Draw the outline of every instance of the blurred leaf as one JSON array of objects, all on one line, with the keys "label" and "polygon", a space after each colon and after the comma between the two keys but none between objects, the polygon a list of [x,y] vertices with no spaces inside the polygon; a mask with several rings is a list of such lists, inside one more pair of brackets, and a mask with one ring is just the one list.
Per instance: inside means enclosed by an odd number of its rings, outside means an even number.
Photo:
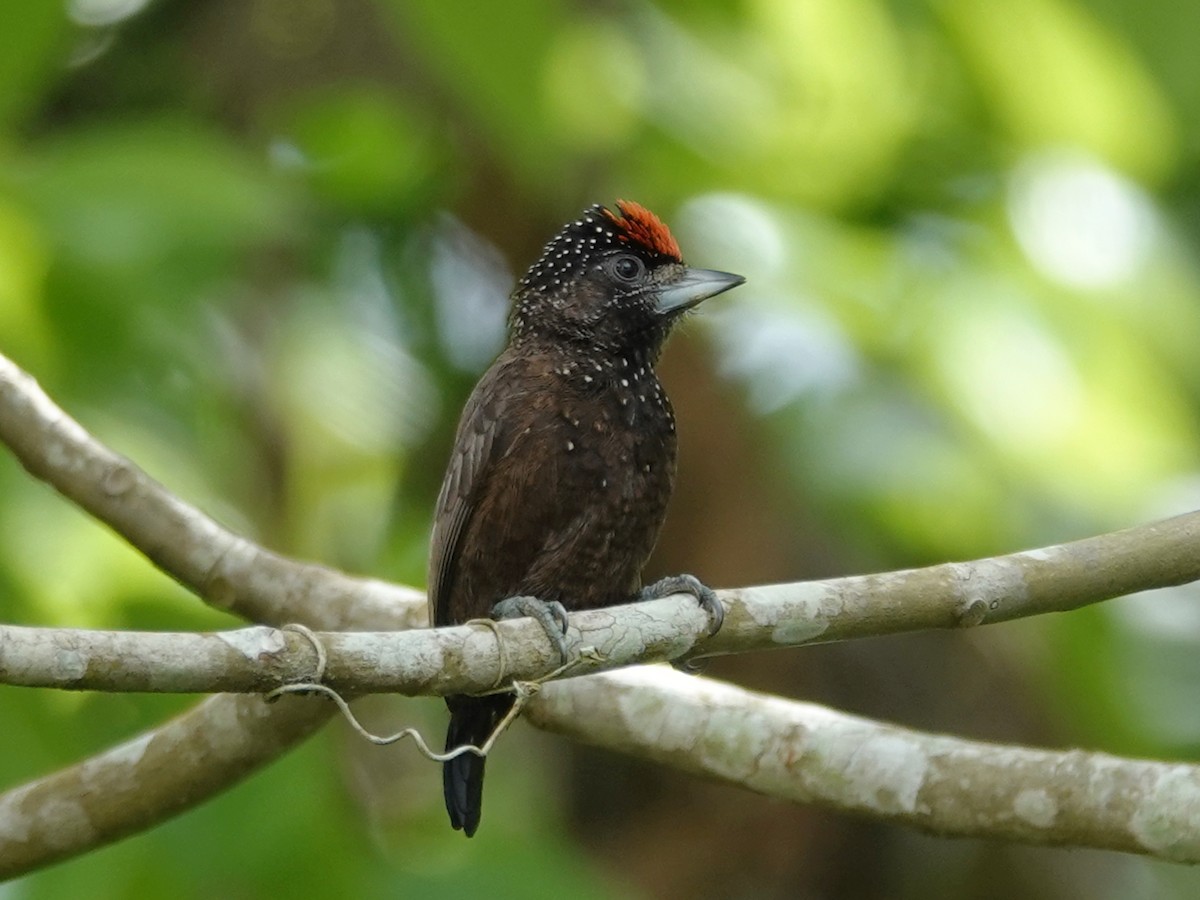
[{"label": "blurred leaf", "polygon": [[75,131],[41,143],[23,160],[15,161],[4,180],[39,212],[59,250],[82,263],[105,267],[130,268],[235,249],[252,240],[265,240],[285,233],[295,212],[285,186],[267,176],[243,151],[213,132],[180,119],[115,124]]},{"label": "blurred leaf", "polygon": [[0,181],[35,219],[52,259],[40,314],[75,365],[69,370],[93,380],[135,371],[132,353],[157,355],[162,366],[178,362],[181,346],[194,345],[195,320],[187,314],[205,307],[214,285],[228,281],[251,255],[296,234],[297,200],[287,182],[270,176],[240,149],[215,133],[178,119],[107,124],[63,133],[10,160]]},{"label": "blurred leaf", "polygon": [[49,364],[46,327],[41,308],[49,254],[43,236],[38,230],[34,221],[0,197],[0,335],[7,335],[9,340],[0,345],[21,364],[41,369]]},{"label": "blurred leaf", "polygon": [[646,69],[630,36],[611,19],[589,19],[567,24],[557,36],[548,58],[544,90],[548,115],[557,120],[564,140],[575,148],[590,151],[619,148],[629,140],[644,114]]},{"label": "blurred leaf", "polygon": [[[290,117],[294,123],[287,132],[304,158],[303,165],[316,187],[336,203],[353,212],[365,214],[395,214],[416,201],[436,196],[435,181],[437,170],[447,163],[438,161],[428,125],[397,101],[378,91],[363,89],[311,95]],[[287,154],[287,147],[281,147],[278,154]]]},{"label": "blurred leaf", "polygon": [[980,88],[1012,135],[1026,146],[1063,145],[1085,147],[1125,171],[1152,182],[1162,179],[1174,164],[1177,152],[1175,126],[1162,94],[1126,45],[1071,0],[1017,0],[1002,6],[983,0],[938,3],[939,10],[968,53],[967,61],[978,74]]},{"label": "blurred leaf", "polygon": [[0,54],[0,134],[9,129],[15,122],[35,108],[53,81],[56,70],[64,65],[63,50],[67,42],[69,27],[63,3],[35,0],[31,2],[0,3],[0,33],[3,37],[3,50]]},{"label": "blurred leaf", "polygon": [[564,159],[547,123],[541,101],[544,68],[558,28],[564,23],[563,4],[558,0],[505,3],[473,3],[460,0],[385,0],[384,7],[392,14],[401,44],[444,82],[455,103],[467,111],[482,130],[470,137],[471,141],[502,162],[527,183],[540,186],[551,184],[564,167]]}]

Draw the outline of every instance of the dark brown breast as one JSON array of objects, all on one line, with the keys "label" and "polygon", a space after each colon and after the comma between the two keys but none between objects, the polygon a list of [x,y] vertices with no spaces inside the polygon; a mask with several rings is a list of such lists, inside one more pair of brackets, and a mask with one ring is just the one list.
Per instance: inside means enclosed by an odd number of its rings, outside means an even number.
[{"label": "dark brown breast", "polygon": [[511,349],[501,356],[478,384],[466,406],[436,514],[430,565],[430,598],[434,623],[440,625],[487,615],[494,603],[515,594],[529,594],[573,608],[589,608],[627,601],[640,585],[640,572],[657,539],[674,481],[676,442],[672,410],[648,362],[637,358],[594,360],[575,352],[569,359],[554,351],[522,356]]}]

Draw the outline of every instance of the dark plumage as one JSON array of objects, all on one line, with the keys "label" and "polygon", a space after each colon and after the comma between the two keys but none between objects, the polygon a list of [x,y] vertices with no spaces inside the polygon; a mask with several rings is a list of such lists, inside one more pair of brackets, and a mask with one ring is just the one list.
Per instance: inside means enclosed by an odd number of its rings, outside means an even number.
[{"label": "dark plumage", "polygon": [[[743,282],[738,275],[687,268],[668,229],[647,209],[621,201],[618,215],[596,204],[563,228],[520,282],[514,294],[508,345],[479,381],[465,407],[437,506],[430,557],[429,590],[432,624],[442,626],[491,615],[495,603],[522,594],[572,610],[607,606],[639,598],[641,569],[655,544],[675,478],[676,440],[673,411],[653,368],[666,336],[682,313],[702,300]],[[471,836],[479,824],[484,760],[468,752],[444,764],[445,798],[452,825]],[[511,695],[447,698],[451,716],[446,747],[483,743],[513,703]],[[719,625],[719,604],[709,607]],[[715,604],[710,591],[697,599]]]}]

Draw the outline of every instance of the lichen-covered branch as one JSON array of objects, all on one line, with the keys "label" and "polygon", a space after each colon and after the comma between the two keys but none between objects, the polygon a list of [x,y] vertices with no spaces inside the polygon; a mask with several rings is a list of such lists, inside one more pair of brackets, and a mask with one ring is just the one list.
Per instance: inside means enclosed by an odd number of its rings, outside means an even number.
[{"label": "lichen-covered branch", "polygon": [[[979,560],[890,573],[718,591],[727,613],[720,633],[707,636],[707,620],[689,595],[572,614],[571,641],[582,653],[564,676],[573,677],[636,663],[769,649],[930,628],[966,627],[1073,608],[1128,593],[1200,579],[1200,512],[1044,549]],[[0,683],[111,691],[256,692],[301,679],[313,670],[312,650],[302,638],[263,628],[213,634],[143,634],[0,626]],[[535,622],[524,619],[499,624],[493,629],[471,626],[378,633],[328,633],[319,637],[331,655],[325,681],[332,687],[357,693],[441,694],[482,691],[504,682],[541,679],[558,666],[558,657]],[[371,605],[351,605],[335,618],[353,628],[377,627]],[[419,621],[424,596],[409,589],[404,612],[389,608],[388,620]],[[346,602],[347,590],[333,590],[328,603]],[[306,595],[323,608],[320,592]],[[341,577],[325,569],[326,582]],[[503,657],[496,638],[503,635]]]},{"label": "lichen-covered branch", "polygon": [[0,794],[0,881],[63,860],[145,829],[201,803],[278,757],[318,728],[334,713],[334,706],[316,698],[286,697],[269,706],[261,697],[217,695],[159,727],[78,764]]},{"label": "lichen-covered branch", "polygon": [[1117,758],[1103,753],[1040,750],[971,741],[883,724],[815,705],[758,694],[709,679],[698,679],[659,666],[639,667],[548,686],[526,707],[526,716],[538,726],[595,745],[630,754],[776,797],[853,813],[934,833],[1117,850],[1191,863],[1200,863],[1200,766]]},{"label": "lichen-covered branch", "polygon": [[[929,830],[1105,847],[1196,861],[1197,775],[1192,767],[1135,762],[1093,754],[1058,754],[1008,747],[1008,771],[981,763],[965,784],[940,779],[940,761],[982,759],[987,745],[917,734],[823,711],[799,720],[793,703],[736,692],[747,708],[711,699],[732,689],[699,679],[635,669],[551,685],[531,707],[535,724],[615,748],[666,760],[683,769],[736,779],[759,791],[911,823]],[[691,598],[668,598],[643,611],[640,625],[621,609],[579,615],[587,635],[594,622],[628,644],[629,659],[727,653],[923,628],[964,626],[1071,608],[1134,591],[1200,578],[1200,517],[1199,513],[1041,551],[897,573],[719,592],[728,610],[723,631],[705,643]],[[87,434],[12,363],[0,356],[0,435],[27,468],[114,529],[166,572],[215,605],[262,623],[299,622],[320,630],[403,629],[425,622],[421,593],[282,558],[226,531]],[[327,704],[294,700],[267,708],[256,698],[221,695],[137,740],[0,796],[0,877],[68,857],[151,825],[225,788],[311,732],[332,710]],[[533,626],[504,622],[511,674],[546,665],[544,639]],[[494,637],[483,629],[457,629],[463,671],[446,677],[481,678],[474,664],[494,677]],[[286,680],[311,664],[297,643],[284,662],[267,660],[269,676]],[[774,736],[791,736],[792,762],[774,770],[760,751]],[[75,644],[50,669],[98,678]],[[706,692],[707,718],[695,715],[683,694],[659,692],[654,679],[673,689]],[[822,794],[813,778],[822,770],[799,765],[807,759],[836,761],[824,769],[838,775]],[[1091,797],[1071,799],[1044,787],[1060,776]],[[925,752],[926,776],[914,787],[911,746]],[[1106,810],[1124,790],[1141,805]],[[717,754],[721,740],[738,733],[748,739]],[[640,682],[644,692],[628,692],[610,697],[605,691]],[[167,678],[192,679],[196,670],[178,665]],[[133,635],[129,648],[159,640]],[[163,672],[146,670],[137,676],[152,681]],[[198,735],[198,751],[183,736]]]},{"label": "lichen-covered branch", "polygon": [[406,628],[424,624],[423,594],[373,579],[354,578],[319,565],[288,560],[229,531],[170,492],[126,458],[100,443],[47,396],[34,379],[0,354],[0,441],[8,446],[28,472],[47,483],[123,537],[162,570],[214,606],[256,622],[271,624],[298,622],[332,630],[347,628],[350,616],[368,611],[377,628]]},{"label": "lichen-covered branch", "polygon": [[924,568],[809,582],[719,591],[728,613],[721,631],[700,648],[703,656],[937,628],[971,627],[1052,612],[1067,611],[1135,592],[1187,583],[1200,579],[1200,511],[1156,522],[1063,544],[974,561],[940,564]]},{"label": "lichen-covered branch", "polygon": [[[264,626],[214,633],[160,633],[39,628],[0,625],[0,684],[85,690],[173,692],[267,692],[283,684],[315,679],[316,653],[313,642],[297,633]],[[395,693],[414,695],[477,693],[517,680],[538,680],[561,667],[559,653],[532,619],[519,619],[490,625],[472,624],[447,628],[381,632],[323,632],[313,635],[328,656],[322,683],[346,694]],[[675,596],[641,604],[575,614],[569,634],[578,653],[563,675],[576,675],[638,662],[674,659],[693,645],[707,628],[707,617],[691,597]]]},{"label": "lichen-covered branch", "polygon": [[[1200,580],[1200,511],[1167,520],[1065,544],[998,557],[881,574],[718,591],[727,612],[719,634],[705,640],[701,619],[687,614],[687,607],[676,601],[679,617],[630,613],[632,620],[597,624],[625,634],[650,659],[725,654],[931,628],[964,627],[1075,608],[1128,593]],[[212,604],[264,624],[300,623],[329,631],[354,629],[397,630],[426,625],[424,594],[414,589],[348,576],[322,566],[288,560],[235,535],[178,498],[128,460],[104,446],[52,402],[32,378],[0,354],[0,441],[7,443],[26,468],[107,524],[166,572]],[[539,673],[533,669],[513,669],[520,678]],[[524,642],[512,652],[525,657],[527,648]],[[586,634],[584,643],[605,643]]]},{"label": "lichen-covered branch", "polygon": [[[714,637],[707,637],[707,620],[690,596],[678,595],[653,602],[573,613],[570,637],[580,657],[563,675],[572,677],[636,663],[775,648],[928,628],[970,626],[1076,607],[1134,591],[1180,583],[1200,577],[1200,512],[1050,548],[981,560],[890,573],[719,591],[727,610],[724,628]],[[257,692],[302,679],[313,670],[313,650],[304,639],[265,627],[213,634],[146,634],[0,626],[0,683],[106,691]],[[355,693],[441,694],[482,691],[502,682],[540,679],[556,668],[559,660],[538,626],[524,618],[488,629],[476,626],[369,633],[326,633],[319,637],[331,656],[325,680],[331,687]],[[421,622],[423,595],[412,589],[389,589],[405,603],[391,605],[380,624],[372,603],[353,604],[357,588],[333,584],[342,576],[325,569],[321,579],[332,586],[327,602],[318,589],[305,593],[316,609],[343,605],[331,618],[344,627],[363,628]],[[287,567],[289,561],[276,556],[275,567]],[[503,658],[495,636],[503,635]]]}]

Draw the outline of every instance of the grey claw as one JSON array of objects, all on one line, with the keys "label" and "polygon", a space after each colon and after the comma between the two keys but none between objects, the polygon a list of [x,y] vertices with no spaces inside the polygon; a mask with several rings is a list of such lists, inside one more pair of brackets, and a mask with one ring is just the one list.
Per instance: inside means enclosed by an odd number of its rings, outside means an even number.
[{"label": "grey claw", "polygon": [[563,636],[567,634],[569,626],[569,619],[568,614],[563,604],[557,601],[546,604],[552,617],[559,624]]},{"label": "grey claw", "polygon": [[566,636],[569,620],[565,607],[558,601],[546,602],[531,596],[513,596],[498,602],[492,607],[492,618],[501,619],[528,617],[535,619],[542,628],[552,645],[558,650],[563,664],[567,663],[570,658],[569,646]]},{"label": "grey claw", "polygon": [[721,628],[724,618],[724,608],[714,592],[692,575],[687,573],[663,578],[651,585],[644,587],[639,594],[638,600],[659,599],[677,593],[688,593],[695,597],[698,603],[709,617],[709,636],[716,634]]}]

